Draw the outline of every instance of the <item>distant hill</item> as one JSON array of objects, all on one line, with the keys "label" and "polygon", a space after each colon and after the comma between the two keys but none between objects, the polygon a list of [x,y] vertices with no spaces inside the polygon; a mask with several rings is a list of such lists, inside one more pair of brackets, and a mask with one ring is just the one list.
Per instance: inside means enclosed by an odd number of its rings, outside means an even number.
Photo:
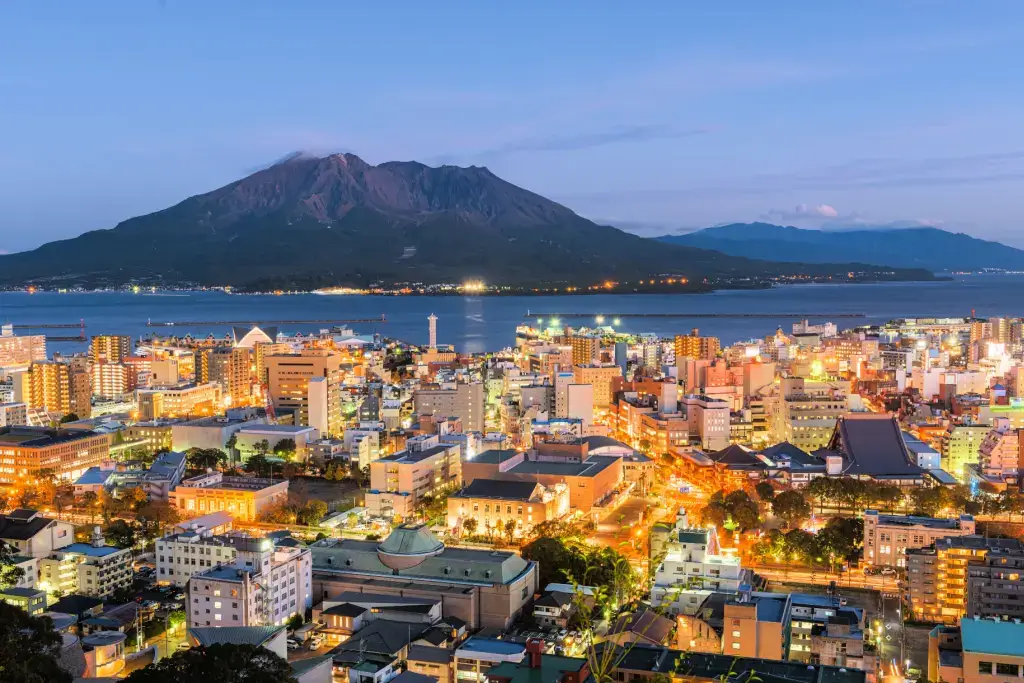
[{"label": "distant hill", "polygon": [[[219,189],[187,199],[166,209],[124,221],[112,229],[88,232],[76,238],[50,243],[29,252],[0,256],[0,285],[117,286],[126,283],[228,285],[266,289],[405,282],[441,283],[479,276],[494,284],[585,283],[636,278],[667,273],[696,278],[759,277],[800,272],[818,275],[850,271],[848,263],[800,267],[737,257],[693,247],[666,245],[586,220],[564,206],[505,181],[483,167],[429,166],[414,162],[389,162],[374,166],[349,153],[318,157],[296,154]],[[926,271],[909,271],[898,275],[909,280],[931,278]]]},{"label": "distant hill", "polygon": [[655,239],[669,244],[716,250],[735,256],[814,263],[834,262],[844,260],[945,272],[989,268],[1015,270],[1024,269],[1024,251],[995,242],[978,239],[962,233],[953,233],[931,227],[822,231],[760,223],[739,223],[703,229],[685,235],[666,235]]}]

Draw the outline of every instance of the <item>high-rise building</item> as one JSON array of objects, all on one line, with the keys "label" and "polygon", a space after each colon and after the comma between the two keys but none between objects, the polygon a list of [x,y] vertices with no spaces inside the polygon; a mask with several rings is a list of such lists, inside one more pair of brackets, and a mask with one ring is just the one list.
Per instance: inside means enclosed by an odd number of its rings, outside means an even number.
[{"label": "high-rise building", "polygon": [[965,424],[951,425],[942,439],[941,446],[941,468],[963,482],[967,481],[965,470],[966,465],[978,464],[980,446],[985,437],[992,428],[991,424]]},{"label": "high-rise building", "polygon": [[83,419],[91,416],[91,379],[89,373],[77,364],[53,361],[36,361],[31,364],[28,371],[28,380],[29,398],[25,401],[29,408],[36,408],[64,416],[72,413]]},{"label": "high-rise building", "polygon": [[429,349],[436,349],[437,345],[437,316],[432,313],[428,318],[429,324]]},{"label": "high-rise building", "polygon": [[12,369],[17,368],[25,368],[34,362],[47,360],[45,335],[30,335],[16,336],[13,332],[13,325],[5,324],[0,329],[0,368]]},{"label": "high-rise building", "polygon": [[606,409],[611,405],[613,397],[612,386],[615,378],[621,377],[621,368],[617,365],[600,365],[599,364],[574,365],[573,369],[574,384],[589,384],[594,387],[593,394],[594,407],[600,409]]},{"label": "high-rise building", "polygon": [[676,363],[682,358],[691,358],[703,360],[713,360],[718,354],[721,348],[720,340],[716,337],[700,337],[698,328],[692,328],[690,335],[677,335],[674,340]]},{"label": "high-rise building", "polygon": [[235,407],[251,405],[253,383],[256,377],[253,349],[246,347],[216,347],[198,351],[196,359],[196,383],[212,382],[220,385],[227,405]]},{"label": "high-rise building", "polygon": [[407,449],[369,463],[371,491],[366,494],[366,505],[371,514],[386,516],[398,515],[406,517],[413,513],[421,498],[427,495],[434,495],[457,488],[462,483],[460,448],[459,444],[441,443],[437,435],[423,435],[407,440]]},{"label": "high-rise building", "polygon": [[150,421],[162,418],[174,418],[181,417],[196,418],[218,414],[222,409],[221,386],[211,383],[204,384],[190,384],[137,390],[138,419],[142,421]]},{"label": "high-rise building", "polygon": [[110,362],[100,361],[92,364],[90,372],[93,394],[103,399],[116,399],[135,390],[135,373],[129,365],[119,362]]},{"label": "high-rise building", "polygon": [[974,534],[976,529],[975,521],[971,515],[962,515],[957,519],[932,518],[928,517],[880,514],[875,510],[865,510],[864,515],[864,530],[863,543],[865,564],[886,567],[906,567],[906,550],[925,547],[945,537],[969,535]]},{"label": "high-rise building", "polygon": [[580,336],[574,335],[569,337],[569,342],[572,348],[572,361],[574,365],[581,364],[585,365],[592,363],[600,357],[600,338],[592,336]]},{"label": "high-rise building", "polygon": [[341,407],[342,358],[339,354],[325,349],[306,349],[299,354],[273,355],[264,358],[268,376],[269,396],[276,412],[294,411],[296,425],[315,426],[325,438],[340,435],[343,430]]},{"label": "high-rise building", "polygon": [[120,363],[131,354],[131,338],[126,335],[98,335],[92,337],[91,341],[89,357],[92,363]]},{"label": "high-rise building", "polygon": [[413,393],[414,411],[417,415],[426,414],[448,417],[457,417],[461,419],[465,431],[484,431],[484,385],[481,381],[467,383],[450,383],[436,387],[419,389]]}]

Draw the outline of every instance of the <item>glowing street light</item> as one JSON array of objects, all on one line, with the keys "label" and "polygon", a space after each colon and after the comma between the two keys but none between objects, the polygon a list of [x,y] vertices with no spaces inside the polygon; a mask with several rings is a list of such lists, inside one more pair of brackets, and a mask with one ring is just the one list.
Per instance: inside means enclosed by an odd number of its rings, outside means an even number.
[{"label": "glowing street light", "polygon": [[613,325],[615,326],[619,326],[621,324],[619,318],[615,318],[613,321]]},{"label": "glowing street light", "polygon": [[603,315],[598,315],[596,318],[596,323],[600,325],[604,323],[605,319]]}]

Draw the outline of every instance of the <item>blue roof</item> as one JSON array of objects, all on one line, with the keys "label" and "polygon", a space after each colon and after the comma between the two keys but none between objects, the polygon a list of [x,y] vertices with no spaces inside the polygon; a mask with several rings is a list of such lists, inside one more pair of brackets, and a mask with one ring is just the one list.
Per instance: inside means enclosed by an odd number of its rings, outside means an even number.
[{"label": "blue roof", "polygon": [[98,548],[86,543],[75,543],[63,548],[59,549],[59,552],[69,552],[94,557],[105,557],[121,551],[123,549],[113,546],[104,545]]},{"label": "blue roof", "polygon": [[992,619],[984,619],[962,618],[961,623],[961,633],[964,652],[974,652],[988,654],[1024,657],[1024,624],[1005,621],[996,621]]},{"label": "blue roof", "polygon": [[114,472],[114,470],[105,470],[98,467],[90,467],[75,481],[75,485],[103,485]]},{"label": "blue roof", "polygon": [[525,652],[525,645],[501,640],[482,638],[470,638],[461,645],[457,650],[458,651],[491,653],[501,655],[513,655],[520,654]]}]

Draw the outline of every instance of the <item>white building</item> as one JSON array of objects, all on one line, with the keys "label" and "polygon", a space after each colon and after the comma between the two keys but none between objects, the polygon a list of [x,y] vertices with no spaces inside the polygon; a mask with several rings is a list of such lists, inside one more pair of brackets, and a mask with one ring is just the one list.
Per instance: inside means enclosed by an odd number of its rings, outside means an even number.
[{"label": "white building", "polygon": [[698,435],[700,442],[700,447],[705,450],[715,451],[720,450],[729,445],[730,427],[730,404],[726,401],[701,395],[687,395],[682,398],[681,403],[685,408],[688,429],[691,435]]},{"label": "white building", "polygon": [[707,596],[714,592],[738,592],[747,572],[742,568],[738,557],[721,555],[716,532],[712,529],[689,528],[685,511],[680,511],[664,547],[665,557],[657,569],[651,594],[652,604],[674,614],[693,615]]},{"label": "white building", "polygon": [[132,587],[132,549],[106,545],[102,532],[98,526],[94,528],[91,543],[75,543],[55,551],[48,557],[39,560],[40,575],[39,588],[50,593],[60,590],[65,594],[75,593],[102,598],[108,597],[120,589]]},{"label": "white building", "polygon": [[258,452],[256,445],[264,440],[272,453],[278,443],[284,440],[292,440],[295,445],[295,459],[300,462],[305,461],[308,452],[307,443],[317,440],[320,434],[317,428],[309,426],[277,425],[259,425],[249,424],[235,432],[236,442],[235,448],[239,451],[240,460],[244,462]]},{"label": "white building", "polygon": [[0,540],[13,547],[17,555],[40,558],[50,555],[54,550],[68,546],[74,542],[74,525],[69,523],[42,516],[36,510],[21,508],[13,510],[6,515],[0,514]]},{"label": "white building", "polygon": [[275,546],[273,540],[268,538],[231,538],[237,554],[233,563],[211,569],[199,574],[193,574],[189,581],[188,625],[192,627],[211,626],[231,626],[280,625],[296,614],[303,615],[312,606],[311,585],[311,555],[308,548]]},{"label": "white building", "polygon": [[360,422],[358,427],[345,430],[343,439],[345,450],[349,452],[352,466],[361,470],[380,457],[380,445],[381,437],[384,433],[384,422]]},{"label": "white building", "polygon": [[206,533],[188,531],[157,539],[155,547],[157,582],[185,587],[192,575],[205,572],[215,567],[233,563],[236,556],[235,547],[223,538]]},{"label": "white building", "polygon": [[962,515],[957,519],[935,518],[918,516],[886,515],[870,509],[864,512],[864,534],[863,538],[864,560],[868,565],[899,567],[906,567],[906,550],[927,547],[944,537],[971,535],[976,532],[975,519],[970,515]]}]

